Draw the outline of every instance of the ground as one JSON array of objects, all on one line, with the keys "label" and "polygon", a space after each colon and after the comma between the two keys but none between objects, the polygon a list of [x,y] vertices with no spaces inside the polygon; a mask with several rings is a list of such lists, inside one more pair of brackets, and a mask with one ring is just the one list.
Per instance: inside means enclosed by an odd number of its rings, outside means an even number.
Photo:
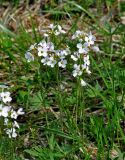
[{"label": "ground", "polygon": [[[124,1],[108,0],[103,1],[99,0],[94,1],[92,0],[85,1],[81,0],[68,1],[44,0],[32,1],[15,0],[11,1],[0,1],[0,12],[0,86],[4,85],[8,86],[7,90],[11,93],[12,100],[10,105],[14,106],[14,109],[23,108],[25,114],[18,117],[17,120],[20,126],[18,130],[18,136],[15,138],[8,138],[3,129],[3,119],[1,116],[0,145],[0,159],[3,160],[81,160],[124,160],[125,154],[125,99],[124,95],[125,85],[125,58],[124,54],[125,50],[125,20],[124,13],[125,5]],[[86,87],[80,86],[80,78],[75,78],[72,74],[71,61],[69,61],[67,69],[52,68],[41,65],[40,60],[28,63],[25,57],[25,54],[30,46],[35,43],[39,43],[44,38],[44,34],[48,29],[48,25],[53,24],[59,24],[68,32],[66,36],[60,37],[51,35],[52,40],[57,44],[57,48],[69,45],[73,51],[77,43],[69,38],[77,30],[81,30],[87,33],[91,31],[96,38],[96,43],[100,50],[98,53],[90,52],[90,63],[91,75],[84,74],[84,78],[87,83]],[[1,86],[0,92],[3,91]]]}]

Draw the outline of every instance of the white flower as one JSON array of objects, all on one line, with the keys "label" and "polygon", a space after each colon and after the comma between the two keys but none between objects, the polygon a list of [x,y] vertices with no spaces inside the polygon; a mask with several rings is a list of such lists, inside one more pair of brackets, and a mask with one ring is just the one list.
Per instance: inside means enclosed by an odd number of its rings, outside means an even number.
[{"label": "white flower", "polygon": [[85,56],[84,57],[84,62],[88,67],[90,64],[89,55]]},{"label": "white flower", "polygon": [[[2,104],[0,104],[0,117],[3,117],[4,122],[3,120],[5,126],[9,128],[4,129],[6,133],[9,137],[9,138],[13,138],[17,137],[16,129],[14,128],[19,128],[19,124],[14,120],[12,119],[18,119],[16,118],[20,115],[23,115],[24,114],[23,109],[24,108],[20,108],[16,111],[10,106],[5,106]],[[1,92],[0,95],[0,101],[1,99],[4,103],[9,102],[13,99],[10,97],[10,92]],[[10,124],[11,126],[13,128],[10,128]]]},{"label": "white flower", "polygon": [[23,108],[19,108],[17,112],[18,115],[24,115],[25,111],[24,113]]},{"label": "white flower", "polygon": [[13,126],[13,127],[20,128],[19,125],[16,121],[14,121]]},{"label": "white flower", "polygon": [[11,111],[11,118],[16,119],[17,119],[18,115],[16,111],[12,110]]},{"label": "white flower", "polygon": [[84,46],[80,43],[78,43],[77,46],[78,49],[80,49]]},{"label": "white flower", "polygon": [[87,56],[84,56],[84,65],[83,63],[82,68],[84,71],[85,69],[87,73],[90,74],[91,74],[91,71],[89,69],[90,64],[89,55],[85,55]]},{"label": "white flower", "polygon": [[63,59],[62,58],[60,62],[58,62],[59,67],[65,68],[67,63],[67,60]]},{"label": "white flower", "polygon": [[9,138],[16,138],[17,136],[16,129],[14,128],[10,128],[12,129],[8,129],[4,130],[6,131],[6,134],[8,134]]},{"label": "white flower", "polygon": [[6,118],[6,116],[7,118],[11,109],[11,106],[3,106],[5,107],[0,106],[0,116],[2,116]]},{"label": "white flower", "polygon": [[36,43],[30,46],[28,51],[30,51],[34,49],[35,49],[36,45]]},{"label": "white flower", "polygon": [[87,54],[89,50],[85,44],[83,46],[80,42],[79,44],[78,42],[77,47],[79,50],[78,52],[80,53]]},{"label": "white flower", "polygon": [[44,37],[48,37],[49,35],[46,33],[44,33]]},{"label": "white flower", "polygon": [[[42,56],[43,54],[43,48],[40,46],[37,48],[38,52],[38,56]],[[47,54],[47,50],[45,51],[44,52],[46,54]]]},{"label": "white flower", "polygon": [[62,28],[60,25],[58,25],[56,26],[57,30],[55,30],[54,34],[56,35],[60,35],[61,33],[64,34],[66,33]]},{"label": "white flower", "polygon": [[28,62],[34,61],[34,57],[28,50],[25,54],[25,58],[27,59],[27,63]]},{"label": "white flower", "polygon": [[57,62],[52,55],[50,58],[49,56],[49,59],[47,63],[47,65],[53,68]]},{"label": "white flower", "polygon": [[66,50],[62,50],[62,54],[66,56],[70,54],[70,50],[67,48]]},{"label": "white flower", "polygon": [[83,54],[87,54],[89,50],[87,47],[83,47],[85,48],[80,48],[79,51],[79,53]]},{"label": "white flower", "polygon": [[46,57],[47,55],[48,50],[48,46],[46,42],[44,40],[38,44],[38,49],[37,47],[38,51],[38,56],[42,56]]},{"label": "white flower", "polygon": [[74,64],[73,76],[76,77],[78,74],[78,76],[82,75],[82,70],[80,69],[80,65]]},{"label": "white flower", "polygon": [[9,119],[8,118],[4,118],[4,125],[8,125]]},{"label": "white flower", "polygon": [[47,57],[48,55],[46,48],[45,51],[42,47],[38,47],[38,56],[40,56]]},{"label": "white flower", "polygon": [[[74,39],[78,38],[83,35],[84,35],[84,32],[79,30],[78,29],[72,37],[72,39]],[[81,39],[80,40],[81,42]]]},{"label": "white flower", "polygon": [[55,52],[57,56],[61,59],[65,59],[65,58],[69,53],[65,50],[56,50]]},{"label": "white flower", "polygon": [[47,42],[44,40],[42,41],[38,44],[38,49],[37,47],[38,52],[38,56],[40,56],[47,57],[48,55],[47,51],[48,52],[54,52],[54,44],[51,42]]},{"label": "white flower", "polygon": [[61,51],[63,50],[56,50],[55,52],[57,56],[61,59],[64,59],[65,57],[64,52]]},{"label": "white flower", "polygon": [[54,52],[54,44],[52,42],[48,42],[47,44],[48,48],[48,51]]},{"label": "white flower", "polygon": [[93,46],[92,49],[94,52],[99,52],[100,50],[98,46]]},{"label": "white flower", "polygon": [[94,45],[94,41],[96,40],[96,37],[92,35],[91,31],[88,35],[88,36],[85,37],[86,45],[91,46],[89,45]]},{"label": "white flower", "polygon": [[86,86],[87,84],[82,78],[81,81],[81,86]]},{"label": "white flower", "polygon": [[74,59],[72,60],[77,61],[78,59],[76,56],[72,55],[71,54],[71,59]]},{"label": "white flower", "polygon": [[0,101],[1,99],[4,103],[11,102],[12,98],[10,96],[10,92],[1,92],[0,95]]},{"label": "white flower", "polygon": [[91,74],[91,70],[90,72],[89,67],[87,67],[86,70],[87,73],[90,74]]},{"label": "white flower", "polygon": [[55,28],[54,24],[51,24],[50,23],[49,28],[54,29]]},{"label": "white flower", "polygon": [[75,62],[76,61],[80,58],[80,54],[78,52],[74,52],[74,55],[71,55],[71,60],[72,58]]},{"label": "white flower", "polygon": [[43,65],[47,65],[48,61],[49,61],[49,57],[43,57],[45,58],[41,59],[41,63],[43,63]]},{"label": "white flower", "polygon": [[66,34],[64,33],[66,33],[59,24],[58,26],[57,24],[57,27],[60,33]]},{"label": "white flower", "polygon": [[85,70],[87,70],[85,71],[89,74],[91,74],[91,71],[89,69],[89,65],[88,67],[85,63],[82,65],[82,69]]}]

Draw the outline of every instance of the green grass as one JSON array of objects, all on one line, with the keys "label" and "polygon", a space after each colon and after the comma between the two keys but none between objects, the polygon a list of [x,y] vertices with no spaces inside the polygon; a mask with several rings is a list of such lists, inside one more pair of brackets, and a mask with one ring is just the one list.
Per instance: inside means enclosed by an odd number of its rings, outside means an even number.
[{"label": "green grass", "polygon": [[[3,135],[0,140],[0,160],[23,160],[24,158],[39,160],[109,160],[113,160],[113,153],[117,152],[115,159],[122,160],[125,155],[125,133],[124,129],[125,121],[125,99],[124,95],[125,85],[125,69],[124,46],[125,40],[124,25],[120,23],[119,13],[113,17],[112,6],[116,6],[115,2],[107,0],[105,3],[107,10],[107,14],[105,15],[100,8],[105,4],[101,1],[89,1],[89,3],[84,3],[80,1],[67,1],[61,5],[66,6],[60,9],[55,1],[50,1],[51,5],[45,6],[45,11],[50,13],[52,20],[64,24],[65,20],[70,20],[72,29],[70,32],[74,31],[79,28],[87,30],[91,30],[97,34],[97,42],[99,45],[101,53],[91,55],[91,66],[92,74],[90,77],[86,77],[89,85],[84,88],[80,88],[75,79],[74,79],[66,72],[62,72],[61,79],[59,76],[58,83],[55,71],[46,68],[42,68],[42,73],[39,69],[39,64],[35,62],[30,64],[26,62],[24,55],[29,46],[35,42],[39,42],[41,35],[35,31],[36,26],[33,20],[31,18],[32,26],[32,34],[28,33],[23,25],[21,25],[16,34],[12,32],[4,25],[0,22],[1,31],[0,32],[0,74],[2,75],[0,78],[0,84],[5,83],[11,86],[12,95],[15,106],[22,106],[24,109],[26,114],[19,121],[21,125],[17,139],[12,141]],[[61,91],[58,86],[59,81],[67,82],[65,85],[65,90]],[[96,14],[93,14],[93,8],[97,9]],[[103,21],[99,20],[103,17]]]}]

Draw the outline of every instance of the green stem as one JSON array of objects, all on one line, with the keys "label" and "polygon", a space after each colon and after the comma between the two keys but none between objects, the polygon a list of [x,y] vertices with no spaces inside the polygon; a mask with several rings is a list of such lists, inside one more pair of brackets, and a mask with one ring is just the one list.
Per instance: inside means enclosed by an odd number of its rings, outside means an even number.
[{"label": "green stem", "polygon": [[60,88],[60,82],[59,71],[59,67],[57,65],[56,70],[56,77],[58,90],[57,92],[58,94],[58,103],[60,111],[61,119],[62,121],[63,114],[62,116],[63,110],[62,112],[63,108],[62,96]]}]

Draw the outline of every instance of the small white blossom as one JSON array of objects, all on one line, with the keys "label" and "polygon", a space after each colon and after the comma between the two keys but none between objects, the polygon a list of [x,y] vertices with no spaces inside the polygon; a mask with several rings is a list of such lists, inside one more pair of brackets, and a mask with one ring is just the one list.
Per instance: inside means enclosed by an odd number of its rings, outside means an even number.
[{"label": "small white blossom", "polygon": [[94,43],[96,39],[97,38],[93,35],[92,34],[91,32],[85,37],[86,45],[90,46],[95,44]]},{"label": "small white blossom", "polygon": [[45,47],[44,50],[41,46],[39,47],[38,48],[38,56],[48,57],[46,56],[48,56],[47,49]]},{"label": "small white blossom", "polygon": [[73,76],[76,77],[78,74],[78,76],[82,75],[82,70],[80,69],[80,65],[74,64]]},{"label": "small white blossom", "polygon": [[62,29],[63,28],[59,25],[50,24],[49,27],[57,37],[58,35],[62,34],[65,34],[66,32]]},{"label": "small white blossom", "polygon": [[62,50],[58,50],[54,52],[56,53],[56,54],[60,59],[64,59],[65,57],[65,55],[63,51]]},{"label": "small white blossom", "polygon": [[54,24],[51,24],[50,23],[49,28],[54,29],[55,28]]},{"label": "small white blossom", "polygon": [[[72,37],[72,39],[74,39],[78,38],[83,35],[84,35],[84,32],[79,30],[78,29]],[[81,42],[81,39],[80,40]]]},{"label": "small white blossom", "polygon": [[17,136],[16,129],[14,128],[10,128],[12,129],[8,129],[4,130],[6,131],[6,134],[8,134],[9,138],[16,138]]},{"label": "small white blossom", "polygon": [[85,43],[83,46],[80,42],[79,44],[78,42],[77,47],[79,50],[78,52],[81,54],[82,53],[83,54],[87,54],[89,50],[87,47],[86,45],[85,47]]},{"label": "small white blossom", "polygon": [[65,68],[67,64],[67,60],[63,59],[62,58],[60,62],[58,62],[59,67]]},{"label": "small white blossom", "polygon": [[90,76],[91,72],[89,69],[89,66],[88,68],[87,66],[86,71]]},{"label": "small white blossom", "polygon": [[70,54],[70,53],[69,49],[65,49],[67,50],[62,50],[62,54],[66,56]]},{"label": "small white blossom", "polygon": [[84,62],[88,67],[90,64],[89,55],[85,56],[84,57]]},{"label": "small white blossom", "polygon": [[28,50],[25,54],[25,58],[27,59],[27,63],[28,62],[34,61],[34,57]]},{"label": "small white blossom", "polygon": [[79,60],[78,59],[75,55],[71,55],[71,59],[73,59],[75,61]]},{"label": "small white blossom", "polygon": [[6,118],[6,116],[7,118],[11,109],[11,106],[0,106],[0,116],[2,116]]},{"label": "small white blossom", "polygon": [[53,52],[54,52],[54,44],[52,42],[48,42],[47,45],[48,47],[48,51]]},{"label": "small white blossom", "polygon": [[92,50],[95,52],[99,52],[100,50],[98,46],[92,46]]},{"label": "small white blossom", "polygon": [[66,33],[59,24],[57,27],[58,27],[59,32],[65,34]]},{"label": "small white blossom", "polygon": [[16,121],[14,121],[13,126],[13,127],[20,128],[19,125]]},{"label": "small white blossom", "polygon": [[57,24],[56,28],[57,28],[54,33],[55,33],[56,36],[62,34],[60,33],[65,34],[66,33],[59,24],[58,26]]},{"label": "small white blossom", "polygon": [[72,60],[76,61],[80,58],[80,54],[78,52],[74,52],[72,56],[71,54],[71,59],[74,59]]},{"label": "small white blossom", "polygon": [[10,96],[10,92],[1,92],[0,95],[0,101],[1,99],[4,103],[11,102],[12,98]]},{"label": "small white blossom", "polygon": [[52,55],[50,58],[49,56],[49,59],[47,63],[47,65],[53,68],[57,62]]},{"label": "small white blossom", "polygon": [[4,118],[4,125],[8,125],[9,119],[8,118]]},{"label": "small white blossom", "polygon": [[46,33],[44,33],[44,37],[48,37],[49,35]]},{"label": "small white blossom", "polygon": [[38,44],[38,49],[37,47],[38,51],[38,56],[41,56],[46,55],[43,57],[46,57],[47,56],[48,46],[47,44],[44,40]]},{"label": "small white blossom", "polygon": [[81,81],[81,86],[86,86],[87,84],[82,78]]},{"label": "small white blossom", "polygon": [[87,54],[89,50],[88,50],[87,46],[86,48],[84,47],[85,48],[80,48],[79,51],[80,54]]},{"label": "small white blossom", "polygon": [[84,46],[80,43],[78,43],[77,46],[78,49],[80,49]]},{"label": "small white blossom", "polygon": [[43,63],[43,65],[47,65],[48,61],[49,61],[49,57],[45,57],[41,59],[41,63]]},{"label": "small white blossom", "polygon": [[17,119],[18,115],[16,111],[12,110],[11,111],[11,118],[16,119]]},{"label": "small white blossom", "polygon": [[18,115],[24,115],[25,113],[23,110],[23,108],[19,108],[17,112]]},{"label": "small white blossom", "polygon": [[38,56],[48,57],[46,56],[48,56],[48,52],[54,52],[54,44],[51,42],[47,42],[45,40],[41,41],[38,45],[38,49],[37,47],[38,52]]},{"label": "small white blossom", "polygon": [[[40,45],[37,49],[38,51],[38,56],[42,56],[43,52],[43,49]],[[45,51],[44,52],[47,54],[46,52],[48,51]]]},{"label": "small white blossom", "polygon": [[29,47],[29,51],[33,50],[34,48],[35,50],[36,44],[37,43],[34,44]]},{"label": "small white blossom", "polygon": [[85,55],[87,56],[84,56],[84,65],[83,63],[82,68],[84,71],[85,69],[87,73],[90,74],[91,74],[91,71],[89,69],[90,64],[89,55]]}]

